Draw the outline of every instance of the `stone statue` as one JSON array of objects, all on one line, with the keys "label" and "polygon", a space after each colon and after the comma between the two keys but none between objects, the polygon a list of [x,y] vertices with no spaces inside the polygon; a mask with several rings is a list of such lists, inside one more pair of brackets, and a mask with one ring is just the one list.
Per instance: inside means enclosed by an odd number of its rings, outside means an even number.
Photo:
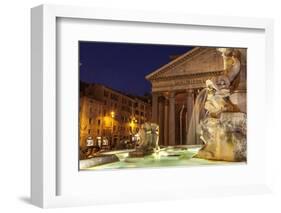
[{"label": "stone statue", "polygon": [[234,113],[223,112],[219,118],[206,117],[200,124],[201,130],[201,134],[200,138],[205,144],[195,157],[213,160],[236,161],[246,161],[246,117],[245,113],[240,112]]},{"label": "stone statue", "polygon": [[136,144],[135,151],[129,153],[129,157],[142,157],[159,151],[159,149],[160,149],[158,144],[159,138],[159,127],[157,124],[153,123],[149,123],[145,122],[147,123],[142,124],[140,129],[136,136],[138,137],[138,139]]},{"label": "stone statue", "polygon": [[239,52],[231,48],[220,48],[219,51],[221,51],[224,59],[224,66],[225,70],[223,75],[217,77],[206,81],[207,95],[204,107],[207,112],[207,114],[205,118],[201,120],[199,126],[200,138],[205,144],[195,157],[214,160],[237,161],[246,161],[246,114],[240,111],[238,107],[231,102],[229,98],[233,90],[237,85],[237,80],[239,76],[240,69]]}]

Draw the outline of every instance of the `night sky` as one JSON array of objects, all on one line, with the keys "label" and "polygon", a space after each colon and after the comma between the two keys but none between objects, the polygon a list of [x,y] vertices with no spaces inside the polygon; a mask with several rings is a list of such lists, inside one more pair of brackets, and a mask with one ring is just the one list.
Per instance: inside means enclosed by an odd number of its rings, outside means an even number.
[{"label": "night sky", "polygon": [[111,88],[130,94],[141,96],[151,91],[151,85],[145,78],[146,75],[154,71],[170,61],[170,56],[175,55],[180,55],[193,48],[189,46],[160,45],[140,44],[120,43],[98,42],[85,42],[80,41],[79,44],[80,66],[80,81],[91,83],[98,83],[103,84]]}]

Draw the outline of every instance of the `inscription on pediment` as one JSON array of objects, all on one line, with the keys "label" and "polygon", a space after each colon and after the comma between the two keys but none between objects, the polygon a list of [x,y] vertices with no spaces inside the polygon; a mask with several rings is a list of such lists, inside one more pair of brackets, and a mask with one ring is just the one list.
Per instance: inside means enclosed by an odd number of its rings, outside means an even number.
[{"label": "inscription on pediment", "polygon": [[215,76],[222,74],[222,71],[219,71],[215,72],[210,72],[203,75],[199,77],[195,77],[189,78],[178,77],[155,80],[152,81],[152,90],[155,91],[170,91],[183,89],[196,88],[200,88],[205,87],[205,84],[206,80],[210,79]]}]

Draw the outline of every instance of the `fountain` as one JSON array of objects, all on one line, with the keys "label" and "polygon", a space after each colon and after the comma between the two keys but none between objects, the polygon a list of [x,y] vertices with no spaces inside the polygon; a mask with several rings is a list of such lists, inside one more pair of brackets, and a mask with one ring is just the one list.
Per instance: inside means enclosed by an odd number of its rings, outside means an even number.
[{"label": "fountain", "polygon": [[158,152],[160,148],[159,147],[158,143],[159,139],[159,127],[158,125],[154,123],[150,123],[146,122],[147,123],[142,124],[140,129],[136,136],[138,137],[135,149],[136,150],[129,153],[129,157],[133,157],[131,158],[138,157],[142,157]]},{"label": "fountain", "polygon": [[239,107],[231,102],[230,97],[233,91],[237,86],[239,82],[240,64],[239,55],[239,51],[231,48],[219,48],[218,50],[221,52],[224,59],[225,70],[223,75],[217,77],[206,81],[206,87],[201,91],[197,97],[191,119],[188,134],[188,144],[197,144],[199,140],[204,144],[195,157],[212,160],[235,161],[246,161],[246,113],[240,111]]},{"label": "fountain", "polygon": [[199,93],[196,99],[193,109],[191,117],[188,131],[188,135],[187,140],[188,144],[196,144],[198,143],[198,139],[197,137],[199,133],[198,130],[199,125],[199,121],[203,119],[205,116],[206,115],[205,110],[204,108],[207,96],[207,92],[208,92],[207,88],[203,88]]}]

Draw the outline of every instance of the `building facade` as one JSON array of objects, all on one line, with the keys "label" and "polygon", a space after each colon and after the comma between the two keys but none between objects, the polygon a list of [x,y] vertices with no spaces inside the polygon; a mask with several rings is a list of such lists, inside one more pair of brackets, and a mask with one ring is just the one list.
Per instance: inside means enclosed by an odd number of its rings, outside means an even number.
[{"label": "building facade", "polygon": [[[152,122],[159,124],[160,131],[159,132],[160,136],[159,141],[160,145],[181,145],[190,144],[187,142],[189,126],[196,98],[200,91],[206,87],[205,81],[207,80],[223,74],[225,69],[224,59],[220,51],[216,48],[197,47],[191,50],[146,76],[146,79],[150,81],[152,86]],[[239,75],[239,85],[230,97],[232,102],[238,106],[242,112],[246,112],[246,49],[237,49],[240,53],[240,57],[241,67]]]},{"label": "building facade", "polygon": [[85,146],[88,137],[93,137],[94,143],[99,140],[107,139],[110,143],[110,147],[118,149],[120,143],[126,141],[130,143],[134,139],[133,137],[138,131],[142,123],[151,121],[151,117],[152,111],[151,102],[149,98],[137,97],[125,94],[100,84],[90,84],[83,87],[83,90],[80,94],[80,146]]},{"label": "building facade", "polygon": [[[86,96],[81,96],[80,99],[79,115],[80,119],[80,146],[83,147],[87,146],[87,141],[88,137],[93,137],[91,138],[96,139],[102,135],[104,130],[104,121],[102,113],[103,107],[103,106],[102,102],[100,102],[92,98],[90,98]],[[98,142],[94,139],[95,144],[94,145]]]}]

